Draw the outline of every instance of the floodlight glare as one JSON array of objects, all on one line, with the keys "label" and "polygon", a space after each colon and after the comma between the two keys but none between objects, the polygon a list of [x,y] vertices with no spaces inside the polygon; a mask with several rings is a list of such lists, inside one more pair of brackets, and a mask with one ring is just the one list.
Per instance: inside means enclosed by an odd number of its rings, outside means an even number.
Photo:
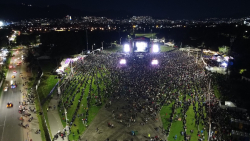
[{"label": "floodlight glare", "polygon": [[145,49],[147,46],[148,45],[144,42],[136,42],[137,51],[141,52],[145,51]]},{"label": "floodlight glare", "polygon": [[227,67],[228,64],[225,62],[224,61],[221,65],[224,67]]},{"label": "floodlight glare", "polygon": [[1,20],[0,22],[0,26],[3,26],[3,22]]},{"label": "floodlight glare", "polygon": [[152,65],[157,65],[158,64],[158,60],[152,60],[152,64],[151,62]]},{"label": "floodlight glare", "polygon": [[126,64],[126,60],[125,59],[121,59],[120,62],[120,64]]},{"label": "floodlight glare", "polygon": [[221,62],[222,61],[219,57],[217,60],[217,62]]},{"label": "floodlight glare", "polygon": [[130,51],[130,47],[129,44],[125,44],[124,47],[124,52],[129,52]]},{"label": "floodlight glare", "polygon": [[153,52],[156,52],[154,53],[159,52],[159,46],[156,44],[154,44],[153,47]]}]

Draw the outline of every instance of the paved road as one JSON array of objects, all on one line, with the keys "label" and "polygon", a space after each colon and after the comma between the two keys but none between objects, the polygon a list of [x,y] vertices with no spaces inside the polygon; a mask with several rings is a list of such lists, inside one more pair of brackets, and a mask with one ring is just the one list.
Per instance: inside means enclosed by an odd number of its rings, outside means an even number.
[{"label": "paved road", "polygon": [[[18,125],[20,122],[17,117],[20,117],[20,113],[19,115],[18,110],[19,103],[21,100],[21,92],[20,92],[22,81],[19,73],[25,71],[25,66],[21,65],[20,66],[16,66],[16,68],[9,69],[8,73],[7,74],[5,82],[3,84],[4,88],[8,83],[8,91],[6,92],[2,92],[0,99],[0,141],[25,141],[23,132],[24,129]],[[19,57],[21,61],[21,52],[16,53],[18,52],[15,51],[15,57],[11,57],[11,63],[13,63],[20,60],[18,59]],[[10,82],[11,80],[16,81],[18,86],[14,89],[10,89]],[[14,106],[11,108],[6,108],[6,106],[7,102],[11,102]],[[13,71],[16,71],[16,78],[11,78],[13,74]]]}]

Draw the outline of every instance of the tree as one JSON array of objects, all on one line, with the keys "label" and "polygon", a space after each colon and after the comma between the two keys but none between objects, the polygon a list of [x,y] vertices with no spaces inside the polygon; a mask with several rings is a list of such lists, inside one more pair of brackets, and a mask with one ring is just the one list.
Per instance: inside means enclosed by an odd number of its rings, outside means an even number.
[{"label": "tree", "polygon": [[4,75],[5,76],[3,71],[1,69],[0,74],[0,80],[4,79]]},{"label": "tree", "polygon": [[223,47],[218,47],[220,53],[222,53],[228,55],[228,54],[230,50],[231,49],[227,46],[221,46]]}]

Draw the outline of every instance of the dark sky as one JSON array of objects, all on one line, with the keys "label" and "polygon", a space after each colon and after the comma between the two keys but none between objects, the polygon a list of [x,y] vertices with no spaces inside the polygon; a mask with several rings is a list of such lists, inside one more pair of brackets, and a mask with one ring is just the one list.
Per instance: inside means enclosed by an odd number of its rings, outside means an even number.
[{"label": "dark sky", "polygon": [[219,17],[242,16],[250,15],[250,0],[125,0],[121,1],[117,0],[9,0],[5,3],[14,3],[19,4],[23,2],[28,4],[44,6],[47,5],[51,5],[64,4],[69,6],[73,8],[85,10],[92,12],[98,11],[109,10],[125,10],[133,15],[148,15],[156,17],[168,17],[172,19],[191,18]]}]

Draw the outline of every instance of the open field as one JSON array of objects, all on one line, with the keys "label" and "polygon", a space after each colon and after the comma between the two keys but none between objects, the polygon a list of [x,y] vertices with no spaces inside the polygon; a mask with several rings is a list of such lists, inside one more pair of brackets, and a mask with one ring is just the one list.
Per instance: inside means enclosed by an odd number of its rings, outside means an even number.
[{"label": "open field", "polygon": [[[77,140],[78,136],[82,134],[86,129],[87,127],[85,126],[89,125],[94,118],[95,117],[102,106],[97,103],[96,99],[92,98],[89,102],[88,99],[90,93],[92,97],[96,97],[101,96],[101,102],[104,103],[106,102],[106,98],[104,98],[104,94],[105,84],[108,83],[107,81],[102,78],[109,72],[104,72],[103,70],[99,70],[96,68],[98,72],[93,75],[89,75],[89,73],[81,74],[83,73],[76,72],[74,78],[77,78],[77,81],[70,83],[69,81],[71,87],[67,87],[64,91],[63,96],[63,102],[66,103],[64,107],[61,103],[58,109],[60,114],[61,120],[62,123],[64,127],[68,124],[68,126],[74,117],[76,118],[72,124],[71,129],[71,133],[69,136],[69,140]],[[66,108],[67,112],[67,118],[69,123],[67,123],[66,122],[66,118],[64,112],[64,108]],[[82,120],[87,119],[87,124],[86,122],[85,125]],[[86,117],[85,113],[87,112],[88,110],[88,115],[86,119]],[[80,134],[78,135],[77,130],[78,130]],[[100,90],[98,92],[98,88],[99,86]],[[81,99],[80,104],[79,102],[80,98]],[[78,102],[79,104],[80,105],[78,108]],[[70,104],[68,103],[73,102]]]},{"label": "open field", "polygon": [[170,51],[174,49],[175,48],[167,46],[163,45],[160,45],[160,52],[165,52]]},{"label": "open field", "polygon": [[137,37],[140,36],[138,37],[143,36],[149,38],[156,38],[156,33],[139,33],[134,35]]}]

